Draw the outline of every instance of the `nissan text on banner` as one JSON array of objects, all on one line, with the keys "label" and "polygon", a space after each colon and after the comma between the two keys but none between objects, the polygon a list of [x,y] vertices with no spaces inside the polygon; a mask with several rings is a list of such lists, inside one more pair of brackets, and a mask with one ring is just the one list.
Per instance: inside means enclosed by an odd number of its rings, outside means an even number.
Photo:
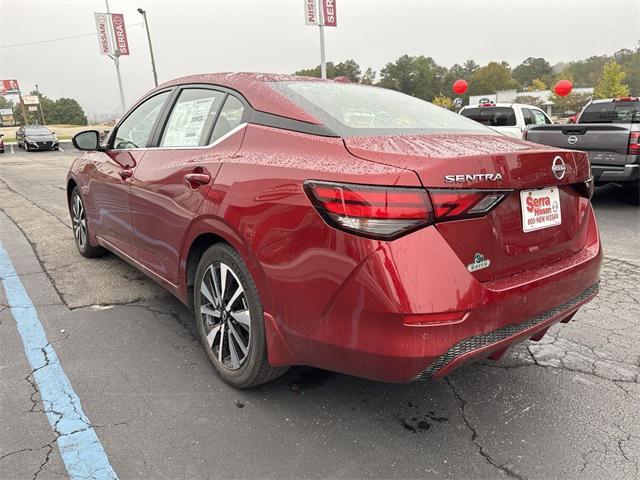
[{"label": "nissan text on banner", "polygon": [[336,2],[336,0],[321,0],[322,3],[323,13],[324,26],[331,27],[337,27]]},{"label": "nissan text on banner", "polygon": [[317,7],[316,0],[304,0],[305,14],[305,21],[306,25],[311,25],[316,26],[319,24],[317,12]]},{"label": "nissan text on banner", "polygon": [[119,14],[113,13],[111,16],[112,29],[114,34],[116,50],[119,51],[119,55],[130,55],[129,50],[127,37],[123,14]]},{"label": "nissan text on banner", "polygon": [[100,53],[102,55],[112,55],[114,51],[110,27],[110,15],[107,13],[94,13],[99,43]]}]

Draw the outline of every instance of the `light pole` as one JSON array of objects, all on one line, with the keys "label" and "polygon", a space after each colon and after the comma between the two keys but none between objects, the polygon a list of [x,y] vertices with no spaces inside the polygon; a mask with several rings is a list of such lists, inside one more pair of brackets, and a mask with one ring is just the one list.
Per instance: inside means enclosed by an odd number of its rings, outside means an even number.
[{"label": "light pole", "polygon": [[[124,95],[123,88],[122,80],[119,67],[119,60],[120,52],[117,48],[114,53],[108,55],[114,62],[116,70],[120,96],[121,105],[122,111],[123,116],[126,111],[126,107]],[[110,12],[109,1],[105,0],[107,14],[111,13]],[[110,33],[113,39],[113,34],[111,31]]]},{"label": "light pole", "polygon": [[39,85],[35,84],[35,87],[39,102],[39,108],[41,116],[43,126],[46,125],[45,120],[44,112],[42,104],[42,101],[38,86]]},{"label": "light pole", "polygon": [[325,22],[323,9],[322,8],[322,1],[318,4],[318,16],[319,20],[318,24],[319,28],[320,38],[321,72],[321,79],[327,79],[326,62],[325,49],[324,26],[324,22]]},{"label": "light pole", "polygon": [[137,11],[143,16],[147,35],[150,54],[151,60],[152,70],[154,79],[154,83],[156,87],[158,86],[157,71],[156,72],[155,60],[152,45],[148,22],[147,18],[146,11],[141,8],[138,8]]}]

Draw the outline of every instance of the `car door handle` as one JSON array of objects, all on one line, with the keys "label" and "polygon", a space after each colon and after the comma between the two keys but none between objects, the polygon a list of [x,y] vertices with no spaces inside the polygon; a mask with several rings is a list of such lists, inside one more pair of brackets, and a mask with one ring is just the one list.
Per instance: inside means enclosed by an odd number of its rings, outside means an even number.
[{"label": "car door handle", "polygon": [[122,180],[125,180],[132,177],[133,175],[133,170],[131,169],[121,169],[119,173]]},{"label": "car door handle", "polygon": [[184,178],[186,183],[195,188],[200,185],[208,184],[211,178],[208,173],[190,173],[186,174]]}]

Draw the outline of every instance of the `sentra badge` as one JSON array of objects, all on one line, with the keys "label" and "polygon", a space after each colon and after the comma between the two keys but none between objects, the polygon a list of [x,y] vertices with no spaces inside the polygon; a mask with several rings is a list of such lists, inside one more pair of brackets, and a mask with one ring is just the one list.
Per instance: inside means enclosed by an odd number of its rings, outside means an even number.
[{"label": "sentra badge", "polygon": [[475,271],[487,268],[490,266],[490,260],[485,258],[480,252],[475,254],[474,262],[466,266],[470,272],[475,272]]}]

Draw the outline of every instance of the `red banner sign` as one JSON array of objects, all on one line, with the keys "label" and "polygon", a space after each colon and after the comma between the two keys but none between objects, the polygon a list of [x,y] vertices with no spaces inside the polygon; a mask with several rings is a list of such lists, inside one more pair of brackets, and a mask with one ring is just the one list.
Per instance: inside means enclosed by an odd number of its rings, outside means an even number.
[{"label": "red banner sign", "polygon": [[8,80],[0,80],[0,95],[15,94],[20,94],[20,91],[17,80],[13,79]]},{"label": "red banner sign", "polygon": [[321,0],[322,2],[324,25],[328,27],[337,27],[336,2],[336,0]]},{"label": "red banner sign", "polygon": [[124,18],[123,14],[112,13],[111,18],[116,50],[119,51],[120,55],[130,55],[125,25]]}]

